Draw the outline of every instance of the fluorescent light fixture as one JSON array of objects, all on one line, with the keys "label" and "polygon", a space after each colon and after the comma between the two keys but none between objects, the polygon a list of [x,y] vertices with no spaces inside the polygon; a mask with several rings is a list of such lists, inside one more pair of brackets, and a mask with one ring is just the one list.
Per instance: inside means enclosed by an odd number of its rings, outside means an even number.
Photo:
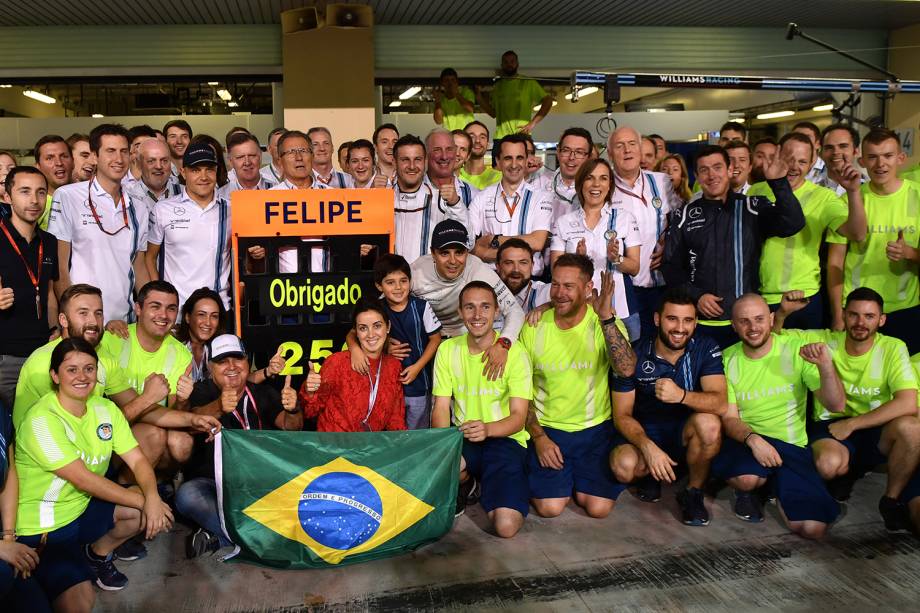
[{"label": "fluorescent light fixture", "polygon": [[104,115],[99,113],[95,113],[90,116],[93,118],[104,118]]},{"label": "fluorescent light fixture", "polygon": [[730,117],[729,120],[733,122],[742,123],[746,122],[746,117],[740,116],[742,117]]},{"label": "fluorescent light fixture", "polygon": [[[542,105],[537,105],[533,107],[534,112],[535,111],[539,111]],[[558,102],[555,100],[552,101],[552,105],[553,107],[557,106]]]},{"label": "fluorescent light fixture", "polygon": [[401,106],[403,102],[399,100],[395,100],[390,102],[388,106],[391,108],[396,108]]},{"label": "fluorescent light fixture", "polygon": [[220,83],[216,81],[210,81],[206,83],[208,84],[206,85],[212,86],[216,86]]},{"label": "fluorescent light fixture", "polygon": [[647,107],[646,112],[653,113],[661,113],[666,112],[666,109],[662,108],[658,108],[652,107],[653,108],[648,108]]},{"label": "fluorescent light fixture", "polygon": [[55,98],[40,92],[31,89],[27,89],[22,92],[24,96],[28,97],[37,101],[48,104],[53,104],[57,101]]},{"label": "fluorescent light fixture", "polygon": [[227,89],[218,89],[216,93],[221,100],[225,101],[229,101],[232,99],[232,95],[230,93]]},{"label": "fluorescent light fixture", "polygon": [[830,103],[832,104],[825,104],[812,107],[812,111],[819,112],[821,112],[833,110],[834,106],[834,104]]},{"label": "fluorescent light fixture", "polygon": [[593,94],[598,92],[599,88],[592,86],[581,89],[579,92],[579,96],[585,96]]},{"label": "fluorescent light fixture", "polygon": [[795,114],[795,111],[789,110],[785,110],[781,111],[778,111],[759,114],[755,118],[759,120],[764,120],[773,119],[792,116]]},{"label": "fluorescent light fixture", "polygon": [[237,101],[229,101],[227,104],[228,107],[234,108],[239,106]]},{"label": "fluorescent light fixture", "polygon": [[14,87],[10,84],[0,84],[0,88],[11,88]]},{"label": "fluorescent light fixture", "polygon": [[399,100],[406,100],[416,95],[421,91],[421,87],[417,86],[413,86],[408,89],[399,95]]}]

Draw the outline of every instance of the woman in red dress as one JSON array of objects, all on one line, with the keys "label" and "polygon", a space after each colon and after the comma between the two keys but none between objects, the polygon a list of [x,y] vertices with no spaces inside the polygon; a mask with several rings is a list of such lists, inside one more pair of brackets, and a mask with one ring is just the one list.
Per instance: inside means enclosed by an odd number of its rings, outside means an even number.
[{"label": "woman in red dress", "polygon": [[352,370],[350,352],[346,350],[332,355],[325,360],[320,373],[315,372],[309,363],[309,373],[300,390],[299,395],[306,419],[317,417],[317,430],[321,432],[347,432],[405,430],[405,409],[402,384],[399,379],[402,368],[399,360],[384,353],[390,328],[389,319],[384,307],[374,300],[360,299],[353,312],[353,324],[359,345],[369,360],[368,374],[362,375]]}]

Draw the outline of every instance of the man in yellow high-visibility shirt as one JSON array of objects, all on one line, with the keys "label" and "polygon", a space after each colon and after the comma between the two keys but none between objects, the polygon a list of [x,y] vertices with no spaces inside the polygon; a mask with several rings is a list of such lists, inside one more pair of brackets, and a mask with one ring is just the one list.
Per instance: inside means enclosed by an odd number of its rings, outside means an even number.
[{"label": "man in yellow high-visibility shirt", "polygon": [[[491,94],[491,99],[487,100],[477,88],[476,97],[482,109],[496,119],[496,141],[506,135],[518,132],[531,133],[534,128],[549,112],[552,106],[553,99],[536,80],[518,76],[518,56],[512,49],[502,54],[501,67],[501,78],[494,85]],[[533,106],[540,104],[539,110],[532,117]]]}]

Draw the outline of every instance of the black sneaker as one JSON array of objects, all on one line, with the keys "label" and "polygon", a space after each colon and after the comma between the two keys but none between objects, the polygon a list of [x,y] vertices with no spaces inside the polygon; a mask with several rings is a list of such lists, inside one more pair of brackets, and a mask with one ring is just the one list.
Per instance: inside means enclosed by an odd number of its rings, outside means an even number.
[{"label": "black sneaker", "polygon": [[470,478],[471,481],[473,481],[473,485],[469,492],[467,496],[467,506],[474,505],[479,502],[481,495],[481,484],[477,479]]},{"label": "black sneaker", "polygon": [[826,481],[827,488],[832,497],[838,502],[844,502],[850,499],[856,479],[848,474]]},{"label": "black sneaker", "polygon": [[636,495],[642,502],[655,503],[659,501],[661,497],[661,483],[657,480],[650,476],[647,476],[636,481]]},{"label": "black sneaker", "polygon": [[762,509],[759,502],[753,493],[735,490],[734,513],[741,520],[753,523],[761,523],[764,519]]},{"label": "black sneaker", "polygon": [[186,551],[186,559],[192,559],[207,553],[212,554],[220,549],[220,542],[218,537],[203,528],[199,528],[197,531],[187,536],[185,545]]},{"label": "black sneaker", "polygon": [[710,522],[709,514],[704,503],[704,493],[701,489],[689,487],[679,491],[676,495],[677,502],[682,512],[682,521],[685,525],[694,526],[707,526]]},{"label": "black sneaker", "polygon": [[117,560],[124,561],[134,561],[146,557],[148,553],[146,547],[142,541],[142,537],[135,537],[126,541],[114,550],[114,555]]},{"label": "black sneaker", "polygon": [[128,578],[117,569],[114,564],[114,556],[111,554],[103,559],[98,556],[91,551],[91,545],[87,544],[84,549],[85,556],[96,577],[95,583],[100,588],[107,591],[117,591],[122,589],[128,585]]},{"label": "black sneaker", "polygon": [[886,528],[890,532],[910,531],[911,524],[908,511],[907,506],[895,499],[886,496],[882,496],[879,501],[878,507]]},{"label": "black sneaker", "polygon": [[[455,513],[455,517],[459,517],[460,515],[464,514],[466,506],[470,503],[470,498],[477,490],[477,483],[475,479],[470,477],[465,481],[459,484]],[[478,493],[475,498],[478,500]]]}]

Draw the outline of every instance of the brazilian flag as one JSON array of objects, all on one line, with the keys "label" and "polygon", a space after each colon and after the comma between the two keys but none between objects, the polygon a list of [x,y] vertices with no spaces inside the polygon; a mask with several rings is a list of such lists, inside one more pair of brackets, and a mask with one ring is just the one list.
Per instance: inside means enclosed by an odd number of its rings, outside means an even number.
[{"label": "brazilian flag", "polygon": [[456,428],[394,432],[341,433],[223,430],[215,447],[215,471],[223,525],[239,551],[234,559],[277,568],[319,568],[357,563],[401,554],[437,540],[452,528],[458,485],[462,436]]}]

